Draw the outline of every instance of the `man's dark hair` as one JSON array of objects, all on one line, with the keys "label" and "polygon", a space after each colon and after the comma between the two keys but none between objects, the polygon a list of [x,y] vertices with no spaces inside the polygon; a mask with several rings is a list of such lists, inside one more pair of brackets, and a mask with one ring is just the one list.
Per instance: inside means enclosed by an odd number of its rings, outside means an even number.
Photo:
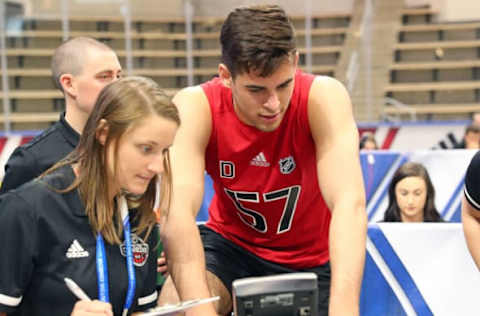
[{"label": "man's dark hair", "polygon": [[239,7],[230,13],[222,26],[220,40],[222,48],[222,63],[224,63],[230,72],[233,79],[238,74],[247,73],[254,70],[258,76],[266,77],[272,74],[282,62],[289,58],[293,58],[296,51],[295,32],[292,24],[283,9],[276,5],[253,5],[255,6]]}]

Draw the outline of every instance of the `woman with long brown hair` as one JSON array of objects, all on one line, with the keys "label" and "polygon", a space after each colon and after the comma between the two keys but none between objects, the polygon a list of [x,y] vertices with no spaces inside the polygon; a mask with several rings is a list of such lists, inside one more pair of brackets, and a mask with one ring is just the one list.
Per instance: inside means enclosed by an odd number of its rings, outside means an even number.
[{"label": "woman with long brown hair", "polygon": [[389,203],[384,216],[384,222],[444,222],[437,210],[435,204],[435,190],[427,170],[422,164],[413,162],[407,162],[397,169],[393,177],[389,187]]},{"label": "woman with long brown hair", "polygon": [[[78,146],[72,153],[38,178],[0,197],[0,230],[4,236],[0,241],[0,245],[9,255],[0,261],[0,316],[15,312],[21,315],[127,315],[156,306],[156,277],[158,234],[154,209],[157,205],[164,211],[168,211],[170,197],[171,175],[168,150],[173,142],[180,121],[178,113],[170,98],[150,79],[139,77],[128,77],[110,84],[103,89],[88,120]],[[86,294],[80,301],[67,289],[64,278],[72,279]]]}]

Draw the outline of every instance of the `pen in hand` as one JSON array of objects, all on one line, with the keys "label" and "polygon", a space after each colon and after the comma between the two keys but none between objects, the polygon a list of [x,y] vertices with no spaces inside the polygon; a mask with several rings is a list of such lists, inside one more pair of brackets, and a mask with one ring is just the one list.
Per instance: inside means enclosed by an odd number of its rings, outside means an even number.
[{"label": "pen in hand", "polygon": [[64,278],[64,280],[66,284],[69,289],[78,299],[83,300],[91,301],[91,300],[88,296],[74,281],[69,278]]}]

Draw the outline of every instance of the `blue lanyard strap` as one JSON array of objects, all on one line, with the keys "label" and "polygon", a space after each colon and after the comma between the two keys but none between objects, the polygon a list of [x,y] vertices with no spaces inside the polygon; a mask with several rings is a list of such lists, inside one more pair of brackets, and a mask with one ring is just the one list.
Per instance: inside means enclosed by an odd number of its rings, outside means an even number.
[{"label": "blue lanyard strap", "polygon": [[105,302],[109,302],[109,289],[108,285],[109,283],[108,278],[106,258],[104,243],[103,237],[98,233],[96,244],[96,256],[97,276],[98,286],[99,300]]},{"label": "blue lanyard strap", "polygon": [[[128,276],[128,287],[127,294],[122,315],[127,315],[128,311],[132,305],[134,297],[136,284],[135,273],[133,262],[132,244],[131,237],[131,231],[127,203],[125,197],[122,196],[117,199],[123,221],[126,256],[126,261]],[[105,302],[109,302],[109,286],[105,250],[103,237],[99,234],[97,235],[96,254],[96,260],[98,287],[99,299]]]},{"label": "blue lanyard strap", "polygon": [[124,220],[124,232],[125,236],[126,256],[126,260],[128,275],[128,288],[127,295],[124,307],[124,315],[126,315],[126,311],[131,307],[134,297],[136,284],[135,273],[133,262],[132,244],[130,230],[130,225],[129,218],[127,210],[127,215]]}]

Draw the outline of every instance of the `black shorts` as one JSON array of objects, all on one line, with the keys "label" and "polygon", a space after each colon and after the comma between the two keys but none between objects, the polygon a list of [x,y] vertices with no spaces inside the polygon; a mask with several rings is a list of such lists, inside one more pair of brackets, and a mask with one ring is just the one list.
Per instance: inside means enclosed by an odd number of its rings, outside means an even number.
[{"label": "black shorts", "polygon": [[228,240],[204,225],[200,225],[199,228],[205,253],[206,268],[220,279],[228,290],[232,293],[232,284],[234,280],[247,277],[251,277],[271,275],[284,273],[303,272],[312,272],[316,273],[318,280],[319,306],[319,315],[328,315],[328,304],[330,289],[330,280],[331,274],[329,261],[323,265],[306,269],[296,270],[268,261],[257,256]]}]

